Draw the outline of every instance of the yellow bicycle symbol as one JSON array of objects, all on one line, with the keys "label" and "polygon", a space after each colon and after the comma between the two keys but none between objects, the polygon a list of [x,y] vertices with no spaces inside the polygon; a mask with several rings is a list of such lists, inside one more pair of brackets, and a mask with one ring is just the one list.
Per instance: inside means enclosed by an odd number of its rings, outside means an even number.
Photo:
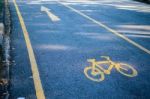
[{"label": "yellow bicycle symbol", "polygon": [[[123,63],[118,63],[114,62],[111,60],[110,59],[108,56],[100,56],[105,59],[107,60],[101,61],[97,61],[94,59],[88,59],[87,61],[91,63],[92,63],[92,65],[87,67],[85,67],[84,72],[84,73],[86,76],[88,78],[93,81],[99,82],[104,80],[105,79],[105,75],[104,74],[110,75],[108,74],[110,74],[112,69],[115,68],[116,68],[117,71],[124,75],[129,77],[133,77],[137,76],[137,71],[131,66],[127,64]],[[109,66],[107,69],[103,68],[103,66]]]}]

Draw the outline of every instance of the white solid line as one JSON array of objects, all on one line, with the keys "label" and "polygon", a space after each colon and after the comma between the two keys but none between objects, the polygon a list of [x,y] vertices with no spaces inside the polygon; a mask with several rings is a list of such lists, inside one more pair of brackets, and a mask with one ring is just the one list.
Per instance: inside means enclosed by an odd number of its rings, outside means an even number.
[{"label": "white solid line", "polygon": [[57,0],[58,3],[68,8],[82,16],[96,24],[99,25],[99,26],[104,28],[110,32],[125,40],[136,47],[149,54],[150,54],[150,50],[147,49],[141,45],[137,43],[125,36],[121,34],[115,30],[110,28],[104,24],[86,15],[78,10],[75,9],[71,7],[70,6],[58,1]]}]

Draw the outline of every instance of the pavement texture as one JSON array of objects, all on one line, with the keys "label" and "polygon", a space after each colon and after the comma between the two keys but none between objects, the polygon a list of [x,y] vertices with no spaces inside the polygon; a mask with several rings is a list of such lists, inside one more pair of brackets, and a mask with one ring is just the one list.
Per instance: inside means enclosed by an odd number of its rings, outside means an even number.
[{"label": "pavement texture", "polygon": [[[64,0],[60,2],[49,0],[32,0],[28,1],[21,0],[17,0],[16,2],[23,18],[26,28],[28,32],[31,43],[37,64],[41,82],[44,93],[46,99],[121,99],[150,99],[150,72],[149,74],[150,66],[150,54],[144,51],[125,40],[112,33],[108,30],[100,26],[94,22],[85,17],[79,13],[75,12],[72,8],[95,20],[104,24],[110,28],[118,32],[122,35],[142,46],[146,49],[150,51],[150,9],[149,5],[144,4],[127,0],[122,0],[118,1],[114,0],[100,0],[102,1],[94,0],[95,1],[89,0],[70,0]],[[34,82],[33,71],[31,70],[31,66],[25,40],[14,3],[14,1],[9,0],[12,22],[11,45],[13,63],[11,67],[11,78],[10,95],[10,99],[16,99],[19,97],[25,97],[25,99],[41,99],[36,96],[36,90]],[[132,66],[137,72],[137,76],[133,77],[128,77],[119,73],[114,67],[112,70],[110,75],[105,75],[105,79],[100,82],[96,82],[88,79],[84,73],[85,68],[92,65],[86,60],[92,58],[98,60],[102,60],[99,56],[108,56],[115,62],[119,62],[128,64]],[[60,21],[53,21],[49,17],[45,12],[41,11],[42,6],[48,8],[50,12],[59,17]]]}]

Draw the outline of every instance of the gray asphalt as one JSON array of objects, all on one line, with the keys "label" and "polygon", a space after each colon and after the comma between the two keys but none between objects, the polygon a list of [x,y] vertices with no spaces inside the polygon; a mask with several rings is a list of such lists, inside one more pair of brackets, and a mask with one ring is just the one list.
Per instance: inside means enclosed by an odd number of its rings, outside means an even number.
[{"label": "gray asphalt", "polygon": [[[61,4],[55,1],[49,0],[39,0],[37,1],[33,0],[29,1],[17,0],[17,3],[27,28],[37,63],[42,84],[44,92],[46,99],[121,99],[150,99],[150,76],[149,72],[150,68],[150,54],[147,53],[136,47],[130,43],[91,21],[82,16]],[[73,8],[98,21],[115,30],[149,50],[150,50],[150,9],[149,5],[128,0],[122,0],[118,1],[114,0],[102,0],[100,1],[96,0],[92,1],[88,0],[84,0],[70,1],[65,0],[61,2]],[[25,41],[19,20],[15,8],[14,3],[10,0],[9,2],[10,6],[12,22],[11,45],[11,51],[13,63],[11,67],[11,78],[10,95],[10,99],[16,99],[19,97],[24,97],[27,99],[36,99],[35,88],[33,81],[32,72],[26,45]],[[136,77],[128,77],[121,74],[115,69],[113,69],[110,75],[105,75],[105,80],[101,82],[95,82],[87,78],[84,73],[84,68],[91,65],[87,61],[87,59],[93,58],[97,60],[101,60],[100,56],[109,56],[115,62],[122,62],[130,65],[137,70],[138,74]],[[47,7],[54,14],[58,16],[61,20],[58,22],[52,22],[45,12],[41,12],[41,6]]]}]

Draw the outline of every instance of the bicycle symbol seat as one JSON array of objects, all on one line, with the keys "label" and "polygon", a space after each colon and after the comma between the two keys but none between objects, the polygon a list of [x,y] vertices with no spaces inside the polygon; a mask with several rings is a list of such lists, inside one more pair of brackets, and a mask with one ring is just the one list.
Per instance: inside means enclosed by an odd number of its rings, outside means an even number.
[{"label": "bicycle symbol seat", "polygon": [[[137,72],[133,67],[129,65],[124,63],[120,63],[114,62],[107,56],[101,56],[101,58],[107,59],[103,61],[97,61],[94,59],[88,59],[87,61],[91,63],[92,63],[92,65],[87,67],[85,67],[84,72],[84,73],[86,76],[88,78],[93,81],[100,82],[104,80],[105,79],[105,75],[103,74],[107,74],[107,75],[111,74],[111,70],[114,68],[116,68],[117,71],[124,75],[128,77],[133,77],[137,76],[138,73]],[[104,66],[108,66],[107,70],[106,68],[105,70]]]}]

